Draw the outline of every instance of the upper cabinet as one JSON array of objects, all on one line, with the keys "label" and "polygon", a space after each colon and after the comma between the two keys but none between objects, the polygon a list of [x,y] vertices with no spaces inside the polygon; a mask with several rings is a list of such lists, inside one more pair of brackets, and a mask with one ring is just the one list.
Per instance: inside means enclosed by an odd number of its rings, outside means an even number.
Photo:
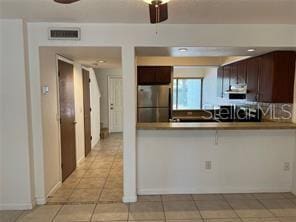
[{"label": "upper cabinet", "polygon": [[219,67],[217,73],[217,97],[223,97],[223,80],[224,72],[223,67]]},{"label": "upper cabinet", "polygon": [[223,67],[223,94],[230,89],[231,76],[231,72],[232,70],[230,65],[227,65]]},{"label": "upper cabinet", "polygon": [[171,83],[172,77],[173,67],[169,66],[138,66],[137,69],[137,73],[138,85],[152,85],[169,84]]},{"label": "upper cabinet", "polygon": [[237,83],[240,84],[246,84],[247,78],[247,61],[239,61],[237,64]]},{"label": "upper cabinet", "polygon": [[[234,84],[247,84],[248,91],[247,96],[247,101],[273,103],[293,103],[294,87],[296,53],[292,51],[277,51],[255,57],[223,66],[225,80],[223,78],[223,83],[228,81],[230,86]],[[218,80],[218,87],[221,84]],[[224,87],[223,91],[228,90]],[[225,74],[226,69],[226,76]]]},{"label": "upper cabinet", "polygon": [[258,57],[255,57],[248,60],[247,61],[247,71],[246,69],[247,77],[247,81],[246,79],[247,87],[247,100],[250,101],[258,101],[259,95],[259,84],[260,66],[260,60],[262,60]]}]

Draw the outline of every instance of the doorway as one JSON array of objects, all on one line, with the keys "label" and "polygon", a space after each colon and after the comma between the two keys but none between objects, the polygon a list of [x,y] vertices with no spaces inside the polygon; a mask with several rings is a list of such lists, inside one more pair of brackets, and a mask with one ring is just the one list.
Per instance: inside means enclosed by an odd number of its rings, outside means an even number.
[{"label": "doorway", "polygon": [[59,90],[60,112],[60,130],[61,152],[61,159],[62,177],[62,181],[66,180],[76,168],[76,152],[75,129],[75,117],[74,94],[74,79],[73,68],[74,70],[73,64],[63,61],[59,59],[58,62],[58,72]]},{"label": "doorway", "polygon": [[87,157],[91,150],[91,142],[92,138],[91,133],[91,114],[90,95],[90,82],[89,71],[83,68],[82,70],[83,80],[83,95],[84,115],[84,129],[85,149],[85,157]]},{"label": "doorway", "polygon": [[123,107],[122,100],[123,100],[122,95],[122,78],[117,76],[115,77],[109,77],[108,80],[108,84],[109,104],[109,130],[111,133],[122,132],[123,128],[123,115],[122,105]]}]

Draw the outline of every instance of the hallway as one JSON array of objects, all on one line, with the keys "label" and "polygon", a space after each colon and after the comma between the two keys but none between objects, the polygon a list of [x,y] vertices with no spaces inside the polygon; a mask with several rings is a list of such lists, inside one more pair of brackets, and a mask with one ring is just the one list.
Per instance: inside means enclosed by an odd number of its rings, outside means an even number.
[{"label": "hallway", "polygon": [[57,204],[86,203],[111,202],[121,202],[123,189],[122,148],[122,134],[116,133],[117,134],[112,134],[106,139],[100,141],[86,158],[79,165],[75,171],[71,174],[57,191],[53,195],[48,198],[48,204]]}]

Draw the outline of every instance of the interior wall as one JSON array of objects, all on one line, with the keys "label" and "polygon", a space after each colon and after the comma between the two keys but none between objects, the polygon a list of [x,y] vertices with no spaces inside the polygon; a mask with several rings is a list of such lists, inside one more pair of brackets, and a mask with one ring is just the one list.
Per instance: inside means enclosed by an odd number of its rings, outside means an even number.
[{"label": "interior wall", "polygon": [[[44,182],[46,196],[50,195],[61,183],[60,141],[59,122],[59,117],[58,84],[56,58],[58,49],[54,47],[40,47],[40,66],[41,86],[48,86],[49,90],[48,95],[42,94],[41,100],[42,112],[42,123],[44,159],[44,164],[45,184]],[[76,135],[76,157],[77,165],[85,157],[84,134],[84,117],[83,92],[82,65],[76,62],[72,65],[74,66],[73,72],[74,76],[74,92],[75,114],[75,121],[77,122],[75,127]],[[100,98],[99,89],[96,82],[93,69],[89,69],[90,73],[90,78],[94,79],[90,85],[90,97],[92,110],[91,117],[91,122],[92,126],[91,133],[93,137],[92,145],[94,146],[98,141],[100,133],[98,125],[100,121],[99,110],[99,100]]]},{"label": "interior wall", "polygon": [[22,20],[4,20],[0,19],[0,26],[0,92],[0,158],[0,210],[23,209],[30,209],[34,204],[32,197],[34,191],[31,164],[33,164],[33,159],[31,155],[31,151],[32,147],[30,141],[31,134],[30,121],[30,107],[29,98],[30,94],[27,90],[28,76],[26,60],[26,47],[25,27]]},{"label": "interior wall", "polygon": [[262,25],[251,24],[204,24],[196,25],[192,24],[172,25],[163,25],[159,27],[159,31],[157,37],[155,34],[155,27],[148,24],[107,24],[81,23],[75,24],[82,30],[83,38],[79,41],[50,41],[47,34],[49,27],[73,27],[71,23],[28,23],[29,43],[30,69],[30,76],[32,103],[31,107],[32,111],[33,141],[35,168],[35,179],[36,197],[45,195],[42,189],[44,176],[42,171],[43,165],[43,154],[41,149],[43,142],[42,136],[41,111],[39,57],[39,46],[117,46],[122,47],[123,86],[124,112],[124,201],[131,201],[136,199],[136,177],[135,172],[136,160],[135,156],[136,150],[135,138],[136,128],[136,91],[134,87],[136,87],[135,50],[135,46],[162,46],[166,47],[173,46],[201,46],[214,47],[221,46],[244,47],[296,47],[296,26],[292,25],[260,24]]},{"label": "interior wall", "polygon": [[43,142],[44,164],[44,170],[45,178],[44,186],[46,197],[54,187],[61,182],[61,178],[60,145],[59,122],[58,92],[58,87],[56,55],[56,51],[54,49],[46,48],[40,48],[40,77],[41,87],[48,86],[48,95],[41,94],[41,98],[42,116],[42,124]]},{"label": "interior wall", "polygon": [[105,127],[109,128],[109,113],[108,94],[108,77],[111,76],[122,76],[122,70],[119,68],[112,68],[108,69],[95,69],[95,72],[98,84],[101,91],[101,116],[101,122],[103,123],[103,127]]},{"label": "interior wall", "polygon": [[[284,163],[294,164],[295,146],[295,130],[220,130],[218,134],[213,130],[138,130],[137,137],[137,175],[138,182],[137,186],[139,194],[147,195],[154,194],[229,193],[277,192],[290,192],[292,187],[293,175],[292,169],[287,171],[283,170]],[[205,169],[205,161],[211,161],[211,169]]]},{"label": "interior wall", "polygon": [[217,105],[217,67],[197,66],[175,66],[174,69],[174,73],[173,75],[176,79],[177,77],[182,78],[203,78],[203,91],[202,95],[203,99],[203,108],[210,109]]}]

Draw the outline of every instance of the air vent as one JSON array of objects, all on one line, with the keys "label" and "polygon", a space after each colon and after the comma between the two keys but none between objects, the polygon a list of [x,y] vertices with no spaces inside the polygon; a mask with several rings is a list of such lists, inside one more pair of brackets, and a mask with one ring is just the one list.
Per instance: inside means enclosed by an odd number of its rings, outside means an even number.
[{"label": "air vent", "polygon": [[50,28],[49,31],[49,40],[80,40],[81,33],[80,28]]}]

